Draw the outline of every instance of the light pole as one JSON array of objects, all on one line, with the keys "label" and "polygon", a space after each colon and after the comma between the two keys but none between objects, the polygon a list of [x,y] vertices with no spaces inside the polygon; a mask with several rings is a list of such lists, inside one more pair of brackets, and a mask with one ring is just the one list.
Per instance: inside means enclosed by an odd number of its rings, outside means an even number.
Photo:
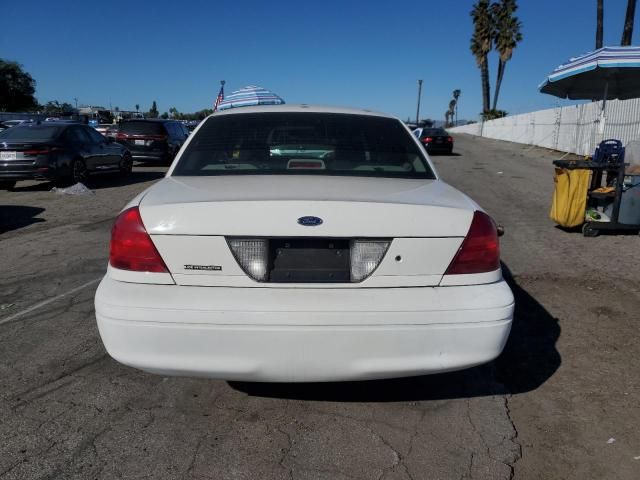
[{"label": "light pole", "polygon": [[418,96],[417,105],[416,122],[416,126],[418,126],[419,122],[420,105],[421,101],[421,93],[423,80],[421,79],[419,80],[418,81]]}]

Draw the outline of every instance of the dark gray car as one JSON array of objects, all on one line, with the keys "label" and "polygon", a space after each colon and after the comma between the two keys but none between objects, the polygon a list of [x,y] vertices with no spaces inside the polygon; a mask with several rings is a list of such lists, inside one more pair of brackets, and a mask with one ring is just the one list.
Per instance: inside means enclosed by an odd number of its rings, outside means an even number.
[{"label": "dark gray car", "polygon": [[127,148],[101,135],[92,128],[82,124],[48,122],[40,124],[32,124],[15,126],[0,133],[0,189],[11,189],[18,180],[37,180],[52,181],[59,185],[63,185],[85,181],[90,174],[105,172],[119,172],[126,175],[132,171],[132,158]]},{"label": "dark gray car", "polygon": [[185,141],[189,134],[188,130],[181,122],[170,120],[144,119],[122,120],[115,140],[123,145],[130,151],[133,158],[137,160],[153,160],[167,163],[171,162]]}]

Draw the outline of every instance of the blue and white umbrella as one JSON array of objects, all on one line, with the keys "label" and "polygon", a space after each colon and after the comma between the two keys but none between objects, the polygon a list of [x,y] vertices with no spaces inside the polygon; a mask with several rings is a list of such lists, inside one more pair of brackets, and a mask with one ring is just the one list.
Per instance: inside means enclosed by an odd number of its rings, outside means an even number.
[{"label": "blue and white umbrella", "polygon": [[222,110],[246,106],[267,105],[278,105],[286,103],[282,98],[270,91],[264,88],[256,86],[247,86],[245,87],[233,92],[222,100],[218,106],[218,110]]},{"label": "blue and white umbrella", "polygon": [[539,87],[540,91],[557,97],[578,100],[602,100],[640,98],[640,47],[628,46],[626,47],[604,47],[584,55],[571,59],[566,63],[557,67],[545,80]]}]

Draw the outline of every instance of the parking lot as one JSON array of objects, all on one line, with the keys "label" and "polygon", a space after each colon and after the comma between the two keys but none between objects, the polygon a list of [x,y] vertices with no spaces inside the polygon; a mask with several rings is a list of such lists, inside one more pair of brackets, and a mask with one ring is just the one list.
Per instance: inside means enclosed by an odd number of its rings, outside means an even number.
[{"label": "parking lot", "polygon": [[48,183],[21,182],[13,192],[0,191],[0,339],[0,479],[200,478],[205,479],[437,479],[640,478],[640,277],[640,238],[635,235],[603,235],[594,239],[556,228],[548,218],[553,181],[553,152],[458,134],[454,155],[433,157],[442,177],[477,200],[507,231],[502,241],[504,269],[516,297],[516,318],[506,350],[496,362],[461,372],[399,380],[307,385],[256,384],[155,376],[123,366],[108,357],[98,335],[93,310],[93,294],[106,265],[111,224],[118,211],[134,196],[162,176],[167,167],[139,164],[128,179],[106,176],[90,181],[94,196],[76,196],[53,194]]}]

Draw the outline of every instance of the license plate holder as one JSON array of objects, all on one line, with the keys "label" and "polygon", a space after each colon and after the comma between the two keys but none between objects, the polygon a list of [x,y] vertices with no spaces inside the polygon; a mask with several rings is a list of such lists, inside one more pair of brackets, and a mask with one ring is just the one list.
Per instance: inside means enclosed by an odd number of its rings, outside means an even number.
[{"label": "license plate holder", "polygon": [[135,139],[134,141],[134,145],[140,146],[144,146],[146,145],[146,141],[141,139]]},{"label": "license plate holder", "polygon": [[4,151],[0,152],[0,161],[11,160],[16,160],[17,158],[17,152],[13,151]]}]

